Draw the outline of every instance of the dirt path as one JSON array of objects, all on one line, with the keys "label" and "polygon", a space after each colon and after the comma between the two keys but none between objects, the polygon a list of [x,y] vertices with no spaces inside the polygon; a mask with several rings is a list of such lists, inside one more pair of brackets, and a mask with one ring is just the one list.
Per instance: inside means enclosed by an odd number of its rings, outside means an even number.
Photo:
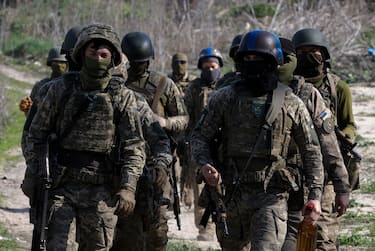
[{"label": "dirt path", "polygon": [[[0,193],[2,194],[0,206],[0,219],[7,225],[10,232],[17,240],[20,246],[20,250],[29,250],[32,230],[32,226],[29,222],[27,198],[23,195],[19,187],[24,174],[25,166],[24,161],[19,161],[21,162],[0,168]],[[358,133],[363,137],[365,142],[375,142],[375,87],[362,85],[356,85],[352,87],[355,117],[358,124]],[[188,243],[192,243],[196,246],[206,249],[211,248],[216,249],[220,248],[217,242],[199,242],[195,240],[198,233],[194,225],[193,214],[192,210],[187,210],[183,207],[181,216],[182,226],[182,230],[178,231],[172,214],[169,223],[169,236],[171,242],[182,241]],[[375,158],[375,147],[372,143],[368,146],[359,148],[360,153],[363,155],[364,159],[361,172],[361,181],[366,183],[375,179],[374,172],[374,164],[371,160]],[[366,213],[375,211],[375,195],[356,192],[351,197],[362,206],[351,207],[350,211],[355,212]],[[0,64],[0,72],[18,80],[30,83],[34,83],[36,79],[8,67]],[[21,154],[20,149],[14,149],[8,154],[20,156]],[[352,251],[361,249],[355,248],[341,247],[340,251]],[[345,226],[341,229],[341,233],[348,233],[350,226]]]}]

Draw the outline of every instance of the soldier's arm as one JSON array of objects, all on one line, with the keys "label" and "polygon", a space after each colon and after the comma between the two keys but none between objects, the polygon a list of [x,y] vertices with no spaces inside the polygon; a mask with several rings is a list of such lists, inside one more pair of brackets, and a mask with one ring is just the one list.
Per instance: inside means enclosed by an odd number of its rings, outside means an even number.
[{"label": "soldier's arm", "polygon": [[194,90],[193,85],[190,85],[185,91],[184,99],[184,103],[188,114],[189,116],[189,122],[186,131],[186,135],[189,135],[193,129],[194,125],[193,126],[193,121],[196,121],[193,110],[194,104]]},{"label": "soldier's arm", "polygon": [[139,113],[141,118],[142,128],[143,134],[149,148],[154,161],[159,162],[159,161],[164,162],[165,166],[169,166],[172,162],[172,158],[170,146],[170,140],[167,135],[158,122],[154,119],[153,113],[146,100],[142,96],[138,95],[137,97],[137,104]]},{"label": "soldier's arm", "polygon": [[348,84],[341,80],[337,84],[336,88],[337,92],[337,120],[338,126],[341,131],[343,131],[344,134],[349,136],[351,140],[354,140],[356,135],[356,130],[353,112],[352,107],[352,97],[350,89]]},{"label": "soldier's arm", "polygon": [[165,128],[170,131],[175,132],[181,132],[187,128],[189,117],[184,103],[183,98],[178,89],[171,79],[167,78],[166,81],[168,81],[166,86],[165,93],[167,97],[166,118],[166,124]]},{"label": "soldier's arm", "polygon": [[135,191],[137,182],[145,163],[145,143],[143,137],[140,119],[138,114],[136,100],[134,94],[128,89],[125,98],[123,102],[124,106],[119,123],[120,143],[121,167],[121,187],[131,191]]},{"label": "soldier's arm", "polygon": [[344,163],[334,130],[334,120],[330,111],[325,105],[324,101],[317,89],[313,89],[313,91],[308,103],[307,107],[310,112],[320,143],[324,166],[326,169],[328,174],[329,180],[332,180],[334,187],[335,192],[338,194],[346,194],[350,193],[350,187],[349,183],[347,170]]},{"label": "soldier's arm", "polygon": [[309,192],[308,199],[311,200],[320,200],[322,192],[324,173],[322,162],[322,157],[321,155],[319,142],[312,122],[309,114],[306,107],[300,99],[296,99],[294,102],[296,106],[294,116],[294,123],[292,129],[292,135],[300,151],[303,163],[303,172]]}]

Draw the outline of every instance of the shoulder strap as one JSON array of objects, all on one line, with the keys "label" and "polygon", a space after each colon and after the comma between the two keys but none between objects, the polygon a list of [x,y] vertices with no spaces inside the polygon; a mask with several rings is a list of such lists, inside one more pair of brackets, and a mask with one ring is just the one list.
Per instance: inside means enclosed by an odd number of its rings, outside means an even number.
[{"label": "shoulder strap", "polygon": [[272,126],[272,124],[275,120],[282,108],[285,98],[287,91],[291,89],[290,88],[284,84],[278,83],[278,84],[277,88],[273,91],[272,97],[272,101],[265,118],[265,126],[270,127]]},{"label": "shoulder strap", "polygon": [[167,83],[165,75],[164,77],[163,75],[160,79],[158,84],[156,88],[156,93],[155,93],[151,107],[153,112],[157,114],[158,114],[158,111],[159,101],[163,93]]}]

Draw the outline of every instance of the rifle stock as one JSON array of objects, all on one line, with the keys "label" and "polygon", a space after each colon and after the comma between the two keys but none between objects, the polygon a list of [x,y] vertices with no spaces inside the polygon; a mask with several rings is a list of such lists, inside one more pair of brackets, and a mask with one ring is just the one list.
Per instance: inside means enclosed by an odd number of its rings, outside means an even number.
[{"label": "rifle stock", "polygon": [[173,203],[173,209],[177,225],[179,231],[180,229],[181,231],[181,223],[180,216],[181,212],[180,205],[180,201],[178,193],[177,182],[176,172],[175,168],[176,158],[174,155],[172,165],[172,171],[173,197],[174,198]]}]

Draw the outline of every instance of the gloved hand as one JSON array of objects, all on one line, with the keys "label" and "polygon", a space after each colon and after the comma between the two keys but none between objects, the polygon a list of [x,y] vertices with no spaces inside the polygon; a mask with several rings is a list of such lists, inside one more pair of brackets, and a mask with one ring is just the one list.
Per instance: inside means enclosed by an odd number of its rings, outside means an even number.
[{"label": "gloved hand", "polygon": [[[318,219],[319,219],[321,212],[321,204],[319,200],[309,200],[305,205],[302,211],[302,215],[304,215],[304,221],[305,221],[311,224],[315,224]],[[306,210],[306,205],[309,205],[307,204],[312,204],[313,207],[311,211],[307,213]]]},{"label": "gloved hand", "polygon": [[19,109],[23,112],[27,113],[29,110],[32,104],[32,101],[30,96],[27,96],[22,99],[21,100],[19,104]]},{"label": "gloved hand", "polygon": [[349,194],[336,194],[335,201],[335,211],[338,212],[338,216],[340,216],[346,213],[346,211],[349,206]]},{"label": "gloved hand", "polygon": [[21,185],[21,188],[23,192],[30,200],[31,201],[33,201],[34,194],[35,188],[36,183],[34,178],[24,178],[24,179]]},{"label": "gloved hand", "polygon": [[155,171],[155,175],[154,182],[157,187],[161,187],[168,182],[168,178],[167,167],[163,162],[158,162],[154,167]]},{"label": "gloved hand", "polygon": [[119,200],[117,208],[115,212],[115,214],[121,217],[124,217],[129,215],[133,213],[135,205],[135,192],[125,189],[121,189],[117,194]]}]

